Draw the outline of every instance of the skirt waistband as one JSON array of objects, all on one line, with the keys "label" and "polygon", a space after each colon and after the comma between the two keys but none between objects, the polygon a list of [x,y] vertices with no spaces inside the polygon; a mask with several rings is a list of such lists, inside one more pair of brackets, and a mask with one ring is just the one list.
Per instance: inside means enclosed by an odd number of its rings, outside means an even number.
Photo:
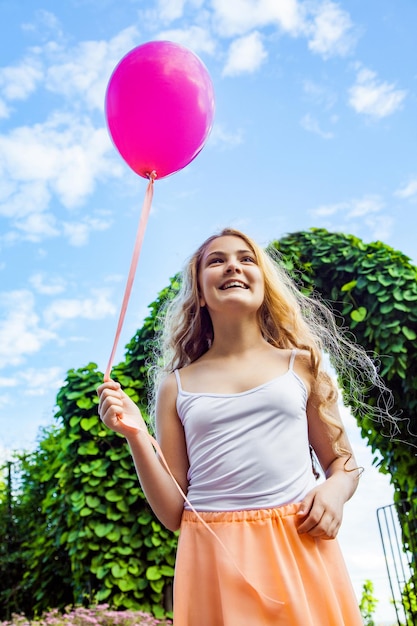
[{"label": "skirt waistband", "polygon": [[288,504],[273,508],[263,509],[256,509],[229,511],[219,511],[211,512],[197,511],[198,515],[194,512],[185,508],[182,516],[182,522],[192,523],[194,522],[201,523],[201,520],[208,524],[236,522],[250,522],[259,521],[296,515],[300,507],[300,502]]}]

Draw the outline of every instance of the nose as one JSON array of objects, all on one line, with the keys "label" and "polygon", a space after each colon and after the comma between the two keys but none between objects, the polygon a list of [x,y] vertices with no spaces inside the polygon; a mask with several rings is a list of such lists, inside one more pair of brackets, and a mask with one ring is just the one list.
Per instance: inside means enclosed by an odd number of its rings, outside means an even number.
[{"label": "nose", "polygon": [[239,273],[241,270],[238,261],[235,259],[231,259],[226,263],[226,267],[225,270],[227,274],[232,274],[236,272]]}]

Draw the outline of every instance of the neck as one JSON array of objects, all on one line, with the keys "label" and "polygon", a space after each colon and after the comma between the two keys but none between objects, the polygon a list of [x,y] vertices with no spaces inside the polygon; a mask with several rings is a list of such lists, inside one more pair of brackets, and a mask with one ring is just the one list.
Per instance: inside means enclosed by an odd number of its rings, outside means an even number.
[{"label": "neck", "polygon": [[231,319],[227,321],[223,320],[221,324],[213,324],[214,330],[214,338],[210,352],[212,356],[236,356],[255,349],[263,348],[267,344],[262,335],[257,321],[248,320]]}]

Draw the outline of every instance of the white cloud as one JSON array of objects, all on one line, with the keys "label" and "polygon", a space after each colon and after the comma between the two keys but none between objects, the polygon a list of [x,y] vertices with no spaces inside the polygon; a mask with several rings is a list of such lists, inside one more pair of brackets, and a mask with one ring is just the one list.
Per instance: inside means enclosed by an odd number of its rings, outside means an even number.
[{"label": "white cloud", "polygon": [[57,194],[61,202],[68,207],[78,205],[93,190],[95,175],[112,173],[113,165],[106,157],[111,150],[111,143],[104,128],[95,129],[89,120],[83,120],[67,115],[56,115],[43,124],[37,124],[32,127],[15,128],[7,135],[0,136],[0,167],[4,175],[15,181],[42,181]]},{"label": "white cloud", "polygon": [[263,45],[260,33],[256,31],[250,34],[233,41],[229,48],[227,60],[223,72],[223,76],[233,76],[245,73],[251,73],[259,69],[262,63],[267,57],[267,53]]},{"label": "white cloud", "polygon": [[[46,89],[64,98],[66,113],[52,112],[46,120],[33,125],[13,128],[9,133],[0,135],[0,214],[10,220],[10,230],[3,229],[3,240],[12,243],[21,239],[37,241],[64,233],[75,246],[88,240],[88,231],[104,227],[98,220],[85,222],[77,228],[67,222],[64,227],[50,211],[51,202],[55,199],[67,209],[81,206],[94,191],[97,181],[122,176],[124,170],[104,126],[97,128],[89,118],[80,114],[81,109],[103,111],[106,87],[111,73],[124,54],[137,45],[138,33],[136,27],[132,26],[122,31],[109,41],[84,41],[71,48],[59,42],[52,41],[32,49],[14,66],[0,68],[0,118],[10,115],[9,101],[28,98],[37,89]],[[37,17],[48,30],[56,26],[56,17],[51,13],[41,11]]]},{"label": "white cloud", "polygon": [[0,171],[3,176],[0,180],[0,215],[7,218],[14,219],[24,218],[34,213],[41,213],[47,209],[51,195],[46,185],[44,180],[13,180],[13,169],[14,161],[12,153],[5,155],[5,162],[1,160],[3,156],[2,152],[10,143],[2,143],[2,139],[0,136]]},{"label": "white cloud", "polygon": [[348,13],[342,9],[336,3],[329,1],[325,1],[315,10],[313,19],[311,23],[308,27],[310,38],[308,45],[309,49],[325,58],[337,55],[340,56],[345,56],[351,51],[355,43],[355,37],[353,33],[353,25]]},{"label": "white cloud", "polygon": [[322,130],[317,120],[309,114],[306,114],[300,121],[301,126],[307,131],[318,135],[324,139],[332,139],[335,135],[331,132]]},{"label": "white cloud", "polygon": [[1,98],[0,99],[0,119],[7,119],[9,116],[11,111],[9,107],[7,105],[5,101]]},{"label": "white cloud", "polygon": [[380,212],[384,206],[384,202],[379,196],[375,195],[367,195],[360,199],[353,199],[350,204],[350,208],[348,211],[348,217],[363,217],[367,215]]},{"label": "white cloud", "polygon": [[293,35],[297,34],[302,30],[304,18],[301,5],[295,0],[213,0],[212,4],[214,12],[214,22],[220,34],[226,37],[233,37],[237,35],[243,35],[255,29],[271,25],[275,25],[284,31]]},{"label": "white cloud", "polygon": [[125,29],[108,41],[82,41],[72,49],[54,44],[45,47],[43,51],[48,67],[45,73],[45,88],[66,98],[69,103],[77,104],[82,101],[89,109],[102,110],[108,81],[113,70],[122,57],[126,54],[138,43],[138,32],[136,27],[132,26]]},{"label": "white cloud", "polygon": [[221,124],[216,122],[214,125],[210,135],[210,145],[219,146],[223,148],[233,148],[243,143],[244,139],[242,130],[230,131],[224,128]]},{"label": "white cloud", "polygon": [[334,91],[311,80],[305,80],[303,84],[303,89],[309,100],[320,106],[324,107],[324,109],[329,110],[333,108],[337,101],[337,96]]},{"label": "white cloud", "polygon": [[347,218],[363,217],[367,215],[380,212],[384,206],[384,202],[379,196],[370,194],[358,199],[352,199],[348,201],[327,205],[323,205],[315,209],[311,213],[315,216],[329,216],[342,213]]},{"label": "white cloud", "polygon": [[[76,115],[64,114],[55,114],[44,123],[28,127],[15,128],[7,135],[0,136],[0,214],[10,219],[12,227],[16,228],[23,238],[38,242],[43,238],[59,235],[61,229],[56,216],[48,212],[52,199],[56,198],[67,209],[82,206],[86,199],[95,189],[96,181],[123,176],[122,163],[116,160],[116,154],[105,128],[95,128],[89,119],[79,119]],[[98,221],[91,221],[88,228],[102,228]],[[66,233],[71,235],[67,228]]]},{"label": "white cloud", "polygon": [[384,200],[379,196],[375,194],[368,194],[360,198],[355,198],[337,203],[320,206],[309,212],[316,218],[321,218],[321,222],[324,227],[342,232],[349,231],[353,233],[357,231],[363,233],[364,227],[368,229],[370,238],[381,240],[388,240],[391,234],[393,222],[392,217],[383,213],[385,206]]},{"label": "white cloud", "polygon": [[0,388],[8,388],[15,387],[19,384],[18,379],[15,375],[14,377],[8,376],[0,376]]},{"label": "white cloud", "polygon": [[63,227],[64,234],[68,239],[69,243],[74,246],[83,246],[88,242],[90,233],[93,231],[102,231],[107,230],[110,226],[110,222],[107,220],[87,217],[72,223],[64,222]]},{"label": "white cloud", "polygon": [[70,299],[59,299],[55,301],[45,309],[44,314],[45,321],[54,328],[61,325],[63,321],[79,318],[95,320],[116,314],[116,308],[114,304],[109,291],[105,289],[95,289],[91,298],[78,299],[74,298]]},{"label": "white cloud", "polygon": [[179,18],[183,15],[186,0],[158,0],[158,7],[157,11],[159,19],[163,21],[172,21]]},{"label": "white cloud", "polygon": [[50,213],[45,213],[39,212],[37,213],[32,213],[24,218],[16,219],[14,225],[24,239],[28,241],[38,242],[46,238],[58,236],[59,232],[56,227],[56,218]]},{"label": "white cloud", "polygon": [[19,290],[0,294],[0,367],[4,367],[8,365],[18,365],[23,362],[26,356],[40,351],[44,344],[55,338],[55,334],[49,330],[41,327],[39,317],[35,310],[35,300],[33,294],[27,290]]},{"label": "white cloud", "polygon": [[376,73],[365,68],[361,68],[358,72],[355,84],[349,89],[349,104],[356,112],[361,113],[377,118],[382,118],[392,114],[400,108],[407,93],[405,90],[397,89],[394,84],[386,82],[382,82],[378,80]]},{"label": "white cloud", "polygon": [[197,54],[201,53],[205,53],[209,55],[213,55],[216,47],[216,42],[211,36],[208,30],[196,25],[194,25],[186,29],[174,29],[162,31],[158,33],[157,40],[166,40],[175,42],[188,48]]},{"label": "white cloud", "polygon": [[405,184],[395,191],[394,195],[400,198],[405,199],[412,199],[417,197],[417,177],[413,177]]},{"label": "white cloud", "polygon": [[33,21],[24,23],[21,26],[22,30],[30,32],[37,32],[43,37],[52,36],[56,39],[62,37],[62,31],[60,21],[53,13],[43,9],[40,9],[35,12],[35,17]]},{"label": "white cloud", "polygon": [[390,238],[394,221],[392,217],[387,215],[377,215],[370,218],[365,219],[365,222],[369,229],[372,234],[372,237],[377,240],[386,241]]},{"label": "white cloud", "polygon": [[48,277],[41,273],[37,273],[32,275],[29,279],[30,283],[36,292],[45,295],[56,295],[63,292],[65,289],[65,281],[60,277]]},{"label": "white cloud", "polygon": [[[108,41],[82,41],[71,49],[64,43],[51,41],[42,46],[32,48],[17,65],[0,68],[0,93],[4,101],[21,100],[27,99],[38,87],[65,97],[67,106],[76,110],[82,102],[87,108],[102,111],[107,83],[114,68],[124,55],[137,45],[138,33],[136,27],[132,26],[125,29]],[[9,111],[3,106],[3,116]]]},{"label": "white cloud", "polygon": [[21,62],[14,66],[9,66],[0,68],[0,89],[4,99],[9,101],[16,100],[25,100],[34,92],[44,76],[42,64],[39,58],[34,55],[23,58]]},{"label": "white cloud", "polygon": [[58,367],[43,368],[45,369],[33,368],[20,372],[19,376],[20,380],[20,385],[24,385],[24,395],[33,396],[41,396],[45,395],[52,390],[58,390],[64,383],[64,378],[62,374],[62,370]]},{"label": "white cloud", "polygon": [[215,27],[221,36],[226,37],[242,36],[254,30],[272,26],[291,36],[303,36],[307,38],[309,49],[325,58],[337,55],[344,56],[351,52],[356,42],[357,36],[350,15],[336,3],[329,0],[323,2],[303,3],[296,0],[227,0],[213,0],[212,4]]},{"label": "white cloud", "polygon": [[[20,387],[19,393],[28,396],[41,396],[46,395],[49,391],[59,389],[64,383],[62,371],[59,367],[51,367],[47,368],[30,368],[26,370],[19,369],[14,376],[4,376],[0,377],[0,389],[11,389],[16,387]],[[9,404],[10,400],[8,400],[5,405]]]},{"label": "white cloud", "polygon": [[326,205],[322,205],[311,211],[311,215],[318,217],[326,217],[334,215],[346,210],[349,206],[349,203],[345,202],[341,202],[339,203],[330,204]]}]

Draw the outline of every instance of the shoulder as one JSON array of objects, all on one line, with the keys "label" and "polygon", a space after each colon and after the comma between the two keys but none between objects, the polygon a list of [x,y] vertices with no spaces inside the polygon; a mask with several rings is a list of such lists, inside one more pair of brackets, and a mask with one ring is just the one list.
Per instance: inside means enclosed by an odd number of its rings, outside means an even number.
[{"label": "shoulder", "polygon": [[169,373],[161,381],[157,390],[155,408],[156,427],[158,436],[160,435],[161,431],[169,430],[180,423],[177,410],[177,399],[178,391],[175,373]]},{"label": "shoulder", "polygon": [[315,384],[312,363],[311,353],[307,350],[296,349],[296,352],[293,367],[295,373],[302,379],[306,386],[309,393],[309,395]]},{"label": "shoulder", "polygon": [[294,364],[296,364],[305,368],[310,371],[312,370],[311,354],[308,350],[298,349],[295,350],[295,355]]},{"label": "shoulder", "polygon": [[166,403],[175,403],[178,392],[178,387],[175,373],[173,372],[163,377],[159,384],[157,391],[157,403],[160,404],[161,402]]}]

